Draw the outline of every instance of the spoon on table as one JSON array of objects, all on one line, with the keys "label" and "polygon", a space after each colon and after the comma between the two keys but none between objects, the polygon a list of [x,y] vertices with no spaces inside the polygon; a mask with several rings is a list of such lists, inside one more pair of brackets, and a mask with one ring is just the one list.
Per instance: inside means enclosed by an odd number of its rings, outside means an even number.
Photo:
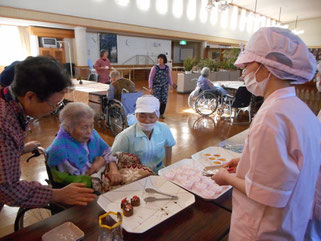
[{"label": "spoon on table", "polygon": [[176,196],[173,197],[165,198],[148,197],[144,198],[144,201],[147,202],[151,202],[165,200],[178,200],[178,197]]},{"label": "spoon on table", "polygon": [[172,198],[179,198],[177,196],[173,195],[172,195],[158,191],[152,188],[145,188],[145,192],[150,193],[156,193],[171,197]]}]

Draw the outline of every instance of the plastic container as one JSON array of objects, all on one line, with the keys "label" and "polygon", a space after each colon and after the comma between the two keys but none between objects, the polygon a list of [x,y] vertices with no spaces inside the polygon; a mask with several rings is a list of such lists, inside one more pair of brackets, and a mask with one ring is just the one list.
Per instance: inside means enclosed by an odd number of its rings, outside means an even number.
[{"label": "plastic container", "polygon": [[78,241],[83,240],[84,236],[84,232],[77,227],[76,225],[71,222],[67,222],[63,224],[56,227],[43,235],[42,236],[42,241],[67,241],[65,240],[72,241]]},{"label": "plastic container", "polygon": [[[100,233],[98,237],[98,241],[123,241],[123,237],[121,224],[123,219],[123,215],[119,212],[116,213],[111,211],[99,216],[99,219]],[[116,222],[112,219],[110,215],[115,215],[117,218],[117,222]]]}]

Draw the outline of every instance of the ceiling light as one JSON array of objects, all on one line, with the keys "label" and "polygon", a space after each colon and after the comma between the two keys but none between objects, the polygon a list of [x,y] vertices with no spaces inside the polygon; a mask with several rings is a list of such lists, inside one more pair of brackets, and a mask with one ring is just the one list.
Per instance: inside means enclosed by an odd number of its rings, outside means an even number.
[{"label": "ceiling light", "polygon": [[174,16],[174,17],[179,18],[181,18],[183,14],[183,0],[174,0],[173,3],[172,8],[172,12]]},{"label": "ceiling light", "polygon": [[237,6],[233,6],[232,13],[231,12],[230,28],[231,30],[235,30],[237,26],[238,14],[238,8]]},{"label": "ceiling light", "polygon": [[[205,23],[207,21],[208,15],[208,10],[207,12],[206,8],[201,7],[200,10],[200,19],[201,23]],[[202,0],[201,2],[201,6],[202,6],[206,5],[206,1],[208,0]]]},{"label": "ceiling light", "polygon": [[189,0],[187,6],[187,18],[191,21],[193,21],[196,17],[196,0]]}]

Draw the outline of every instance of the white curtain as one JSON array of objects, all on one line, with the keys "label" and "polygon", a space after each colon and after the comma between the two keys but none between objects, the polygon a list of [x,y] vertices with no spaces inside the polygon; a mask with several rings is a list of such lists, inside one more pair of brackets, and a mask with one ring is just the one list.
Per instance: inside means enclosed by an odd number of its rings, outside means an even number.
[{"label": "white curtain", "polygon": [[11,64],[13,62],[19,60],[23,60],[30,55],[30,45],[29,34],[25,27],[21,27],[5,25],[1,25],[0,28],[0,65],[6,66]]}]

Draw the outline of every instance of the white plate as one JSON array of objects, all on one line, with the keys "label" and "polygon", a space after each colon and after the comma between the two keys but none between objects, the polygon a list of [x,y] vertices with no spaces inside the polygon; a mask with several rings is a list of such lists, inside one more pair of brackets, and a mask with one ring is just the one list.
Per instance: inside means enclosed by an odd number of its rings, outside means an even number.
[{"label": "white plate", "polygon": [[[134,207],[134,214],[129,217],[124,217],[122,226],[127,232],[134,233],[142,233],[146,231],[167,219],[182,210],[194,203],[195,199],[194,195],[174,184],[162,177],[156,176],[150,176],[145,178],[108,192],[99,196],[98,203],[106,212],[111,211],[118,212],[118,211],[122,212],[120,206],[122,201],[125,197],[129,200],[136,194],[140,199],[140,206]],[[164,198],[164,196],[160,194],[155,194],[147,193],[143,190],[146,188],[153,188],[162,192],[178,196],[178,200],[165,200],[146,203],[144,202],[144,198],[152,196],[159,198]]]},{"label": "white plate", "polygon": [[203,155],[205,154],[209,154],[212,156],[216,154],[221,155],[219,156],[226,159],[226,160],[223,164],[231,160],[231,159],[241,157],[242,154],[221,148],[222,147],[211,146],[201,151],[196,153],[191,156],[193,160],[198,161],[204,166],[209,166],[213,165],[213,161],[209,161],[207,156]]},{"label": "white plate", "polygon": [[[201,173],[205,166],[210,166],[205,163],[201,162],[191,159],[184,159],[182,160],[177,162],[158,171],[158,174],[166,178],[166,174],[171,171],[176,169],[183,169],[180,167],[192,167],[194,171],[195,170],[199,170],[199,174],[192,174],[190,175],[197,176],[201,176]],[[207,200],[214,200],[218,198],[232,188],[231,186],[222,186],[222,189],[214,194],[213,196],[209,197],[210,196],[205,196],[203,192],[197,189],[194,184],[191,188],[187,188],[183,185],[176,179],[174,178],[173,180],[169,180],[172,182],[195,194]],[[211,189],[211,187],[207,188],[209,189],[215,190],[215,182],[209,177],[202,176],[201,178],[207,182],[212,183],[213,185]]]}]

